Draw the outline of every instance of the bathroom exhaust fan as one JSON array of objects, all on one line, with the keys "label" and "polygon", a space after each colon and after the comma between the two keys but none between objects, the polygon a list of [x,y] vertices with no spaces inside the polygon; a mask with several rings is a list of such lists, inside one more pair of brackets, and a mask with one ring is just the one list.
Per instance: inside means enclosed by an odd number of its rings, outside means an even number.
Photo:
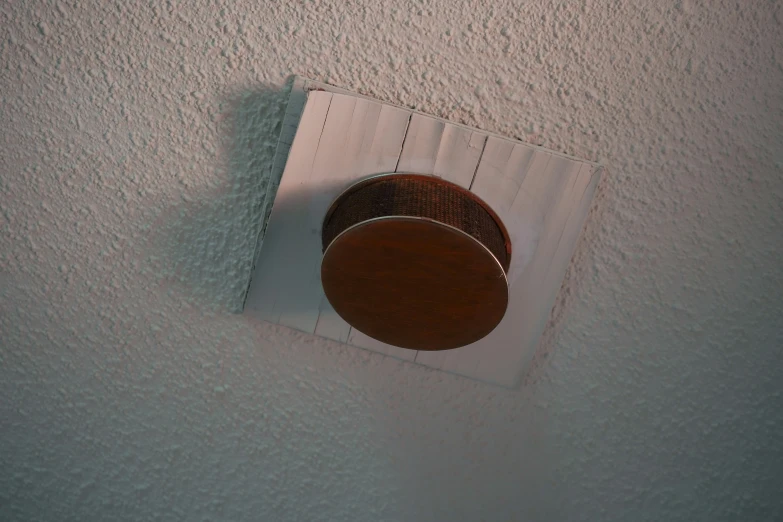
[{"label": "bathroom exhaust fan", "polygon": [[322,244],[324,252],[321,268],[321,279],[326,297],[335,310],[348,324],[375,339],[399,347],[418,350],[441,350],[457,348],[481,340],[500,323],[508,304],[507,272],[511,257],[511,243],[506,229],[494,211],[474,194],[454,184],[432,176],[407,173],[398,173],[372,177],[354,184],[339,196],[329,209],[322,225]]},{"label": "bathroom exhaust fan", "polygon": [[264,217],[248,285],[244,313],[255,318],[430,367],[505,386],[513,386],[534,353],[546,325],[588,212],[601,172],[601,165],[371,99],[321,82],[296,77],[290,95],[262,213]]}]

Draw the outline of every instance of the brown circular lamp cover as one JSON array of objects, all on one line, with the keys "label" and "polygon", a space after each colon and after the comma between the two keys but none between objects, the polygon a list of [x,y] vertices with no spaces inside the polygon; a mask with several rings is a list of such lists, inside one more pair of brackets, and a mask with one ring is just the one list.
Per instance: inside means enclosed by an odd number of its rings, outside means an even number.
[{"label": "brown circular lamp cover", "polygon": [[390,345],[418,350],[445,350],[467,345],[482,338],[492,331],[502,319],[508,303],[508,285],[506,276],[511,258],[511,244],[505,227],[492,209],[468,190],[433,176],[414,174],[386,174],[360,181],[341,194],[331,206],[325,217],[322,230],[323,255],[321,277],[326,297],[337,313],[349,324],[364,334]]}]

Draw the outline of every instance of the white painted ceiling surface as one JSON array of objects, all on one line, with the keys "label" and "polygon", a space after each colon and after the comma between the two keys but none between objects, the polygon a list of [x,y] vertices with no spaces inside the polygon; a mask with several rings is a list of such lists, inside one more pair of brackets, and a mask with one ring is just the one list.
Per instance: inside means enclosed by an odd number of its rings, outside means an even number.
[{"label": "white painted ceiling surface", "polygon": [[[783,8],[779,1],[453,2],[226,2],[150,3],[64,2],[5,2],[0,11],[0,520],[780,520],[783,465],[783,296],[783,127]],[[265,186],[286,96],[281,87],[293,72],[349,87],[374,97],[608,165],[585,230],[533,366],[518,391],[507,391],[231,314],[241,299]]]}]

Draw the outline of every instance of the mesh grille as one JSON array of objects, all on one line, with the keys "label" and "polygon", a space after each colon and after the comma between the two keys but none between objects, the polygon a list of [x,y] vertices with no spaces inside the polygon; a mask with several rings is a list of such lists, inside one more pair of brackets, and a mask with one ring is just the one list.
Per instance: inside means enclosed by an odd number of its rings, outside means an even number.
[{"label": "mesh grille", "polygon": [[488,211],[467,192],[437,178],[388,176],[390,177],[374,180],[342,196],[324,225],[322,233],[323,251],[344,230],[356,224],[370,219],[388,216],[404,216],[428,218],[457,228],[476,238],[492,252],[507,272],[509,263],[503,232]]}]

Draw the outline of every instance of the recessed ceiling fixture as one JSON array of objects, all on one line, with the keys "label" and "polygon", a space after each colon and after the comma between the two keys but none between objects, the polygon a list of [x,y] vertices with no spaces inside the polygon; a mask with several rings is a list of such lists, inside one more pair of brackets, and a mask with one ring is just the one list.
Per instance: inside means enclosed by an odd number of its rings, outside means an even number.
[{"label": "recessed ceiling fixture", "polygon": [[279,182],[279,189],[267,191],[268,221],[262,224],[244,312],[259,319],[415,363],[501,385],[513,387],[533,355],[547,323],[589,209],[602,170],[600,165],[368,98],[312,80],[297,78],[293,84],[270,176],[270,187]]},{"label": "recessed ceiling fixture", "polygon": [[511,257],[511,243],[507,231],[494,211],[471,192],[447,181],[427,175],[400,173],[373,177],[353,185],[339,196],[327,212],[322,229],[323,260],[321,266],[321,278],[326,297],[339,315],[350,325],[374,339],[399,347],[418,350],[440,350],[457,348],[478,341],[492,331],[502,319],[508,304],[507,273]]}]

